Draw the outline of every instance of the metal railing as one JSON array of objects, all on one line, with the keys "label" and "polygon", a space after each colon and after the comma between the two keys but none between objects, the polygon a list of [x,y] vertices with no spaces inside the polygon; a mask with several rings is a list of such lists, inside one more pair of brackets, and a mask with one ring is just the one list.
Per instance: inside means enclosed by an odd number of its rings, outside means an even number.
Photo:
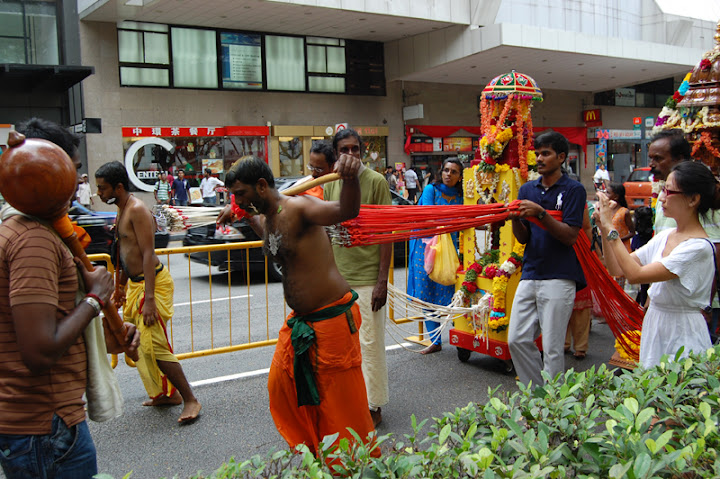
[{"label": "metal railing", "polygon": [[[277,341],[277,334],[288,312],[288,307],[284,300],[270,304],[271,288],[282,297],[282,287],[272,288],[269,283],[268,260],[261,252],[262,241],[249,241],[235,243],[156,249],[156,253],[172,275],[178,272],[181,266],[176,266],[178,256],[187,261],[187,285],[179,288],[176,278],[175,301],[175,313],[168,329],[168,339],[179,360],[275,345]],[[87,256],[94,262],[106,262],[108,271],[115,272],[108,254],[95,254]],[[214,285],[221,281],[227,283],[227,298],[214,294]],[[250,271],[261,267],[264,271],[264,282],[253,283]],[[233,277],[237,278],[240,272],[244,273],[242,282],[246,294],[238,296],[237,283],[233,286]],[[407,266],[403,270],[404,278],[395,278],[396,269],[391,267],[389,281],[395,284],[397,279],[407,284]],[[213,264],[227,260],[227,272],[218,276]],[[238,264],[230,253],[237,250],[244,250],[242,268]],[[207,292],[200,295],[192,290],[201,281],[207,281]],[[388,310],[388,318],[398,324],[411,321],[405,318],[395,318],[393,310]],[[198,304],[208,303],[209,315],[198,315]],[[404,247],[404,258],[408,258],[407,243],[398,243],[395,247]],[[226,299],[228,309],[223,311],[219,306]],[[264,307],[254,298],[264,296]],[[194,255],[196,259],[208,265],[199,264],[191,259],[190,255]],[[187,306],[189,312],[178,311]],[[241,316],[245,316],[243,322],[238,324]],[[203,253],[207,254],[206,258],[198,256]],[[218,253],[227,255],[221,259]],[[233,272],[233,266],[241,271]],[[114,356],[113,367],[117,360]],[[238,300],[244,300],[242,305]]]}]

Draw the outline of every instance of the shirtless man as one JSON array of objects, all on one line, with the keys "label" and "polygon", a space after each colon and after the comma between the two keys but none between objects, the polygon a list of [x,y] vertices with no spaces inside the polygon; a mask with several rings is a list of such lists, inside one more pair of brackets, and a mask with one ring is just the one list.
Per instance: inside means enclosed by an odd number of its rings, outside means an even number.
[{"label": "shirtless man", "polygon": [[184,408],[177,422],[184,423],[196,420],[202,407],[195,397],[179,362],[172,352],[166,333],[166,325],[174,315],[173,304],[174,283],[166,268],[160,262],[154,251],[154,232],[156,228],[153,216],[143,202],[129,193],[129,179],[123,163],[109,162],[100,167],[95,173],[98,195],[104,203],[117,205],[116,237],[119,245],[116,268],[120,268],[120,294],[112,297],[117,307],[123,306],[124,319],[136,325],[141,332],[140,359],[137,364],[137,368],[150,399],[142,404],[146,406],[177,405],[184,401]]},{"label": "shirtless man", "polygon": [[303,442],[316,454],[323,436],[339,433],[339,438],[353,440],[347,428],[351,428],[364,438],[374,429],[369,412],[361,366],[361,356],[358,331],[361,321],[355,294],[337,269],[328,237],[323,226],[335,224],[357,216],[360,206],[360,192],[358,174],[361,163],[359,158],[344,153],[337,160],[335,169],[343,178],[344,184],[339,201],[326,202],[310,196],[285,197],[275,189],[272,171],[263,160],[253,157],[237,161],[226,175],[226,186],[234,195],[236,204],[250,215],[251,226],[263,237],[265,254],[271,257],[283,267],[283,284],[286,301],[293,311],[281,329],[268,380],[271,413],[278,429],[292,449]]}]

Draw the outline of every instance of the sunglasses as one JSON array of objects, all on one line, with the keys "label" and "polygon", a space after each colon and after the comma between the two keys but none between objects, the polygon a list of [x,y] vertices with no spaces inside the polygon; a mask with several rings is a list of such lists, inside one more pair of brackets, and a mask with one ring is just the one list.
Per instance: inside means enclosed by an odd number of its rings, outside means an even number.
[{"label": "sunglasses", "polygon": [[683,192],[678,190],[673,190],[666,188],[668,187],[663,187],[662,191],[665,195],[666,197],[678,194],[683,194]]}]

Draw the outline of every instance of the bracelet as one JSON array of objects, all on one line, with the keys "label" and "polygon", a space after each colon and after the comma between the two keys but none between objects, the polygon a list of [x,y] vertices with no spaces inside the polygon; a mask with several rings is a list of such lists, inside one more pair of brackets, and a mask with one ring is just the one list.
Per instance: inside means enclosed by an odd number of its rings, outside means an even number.
[{"label": "bracelet", "polygon": [[83,301],[90,305],[94,310],[96,316],[99,315],[102,310],[102,307],[101,307],[99,302],[94,298],[90,296],[83,297]]},{"label": "bracelet", "polygon": [[87,293],[86,296],[94,299],[98,302],[102,310],[103,309],[105,308],[105,302],[98,296],[92,293]]}]

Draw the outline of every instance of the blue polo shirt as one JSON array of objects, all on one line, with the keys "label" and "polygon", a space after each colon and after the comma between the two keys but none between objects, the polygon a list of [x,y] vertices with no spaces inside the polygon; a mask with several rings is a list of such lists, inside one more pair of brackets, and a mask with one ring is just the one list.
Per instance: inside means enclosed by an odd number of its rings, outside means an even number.
[{"label": "blue polo shirt", "polygon": [[[567,246],[555,238],[544,229],[526,220],[521,220],[529,230],[529,238],[525,251],[521,280],[528,280],[569,279],[574,280],[578,291],[587,285],[581,266],[572,246]],[[582,184],[569,178],[564,172],[562,177],[553,185],[546,190],[540,179],[528,182],[521,187],[518,194],[518,199],[524,199],[537,203],[546,210],[562,210],[562,221],[571,226],[582,227],[583,217],[587,194]]]}]

